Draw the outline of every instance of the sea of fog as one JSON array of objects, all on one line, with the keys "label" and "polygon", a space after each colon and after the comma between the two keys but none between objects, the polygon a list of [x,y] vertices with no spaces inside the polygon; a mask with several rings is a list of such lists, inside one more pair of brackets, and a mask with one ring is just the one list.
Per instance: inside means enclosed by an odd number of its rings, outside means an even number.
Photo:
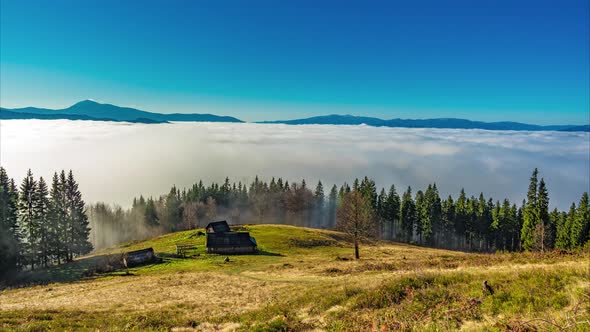
[{"label": "sea of fog", "polygon": [[63,120],[1,120],[0,125],[0,163],[19,184],[29,167],[36,177],[42,176],[49,180],[54,171],[72,168],[87,202],[101,201],[129,206],[134,196],[159,195],[168,191],[171,186],[187,187],[199,179],[206,181],[222,181],[228,175],[232,181],[251,181],[256,174],[265,179],[280,176],[290,181],[300,181],[303,177],[311,187],[320,179],[327,187],[367,175],[373,178],[380,187],[394,183],[401,192],[409,185],[421,189],[435,181],[441,194],[456,197],[463,186],[469,195],[481,192],[496,199],[507,197],[518,203],[524,198],[532,169],[538,167],[548,185],[552,207],[566,208],[590,187],[590,135],[586,133],[384,128],[361,126],[306,125],[203,123],[138,124]]}]

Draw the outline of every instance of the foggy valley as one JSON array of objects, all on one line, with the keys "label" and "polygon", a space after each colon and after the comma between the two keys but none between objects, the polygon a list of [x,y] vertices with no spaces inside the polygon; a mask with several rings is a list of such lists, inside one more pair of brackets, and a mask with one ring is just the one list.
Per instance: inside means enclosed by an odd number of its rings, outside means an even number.
[{"label": "foggy valley", "polygon": [[313,185],[320,179],[326,188],[366,176],[373,178],[379,188],[394,184],[399,188],[424,188],[430,183],[436,182],[442,196],[457,195],[462,187],[469,195],[482,193],[498,199],[508,198],[517,203],[525,197],[528,177],[532,169],[539,167],[551,192],[550,208],[566,209],[589,187],[590,159],[590,134],[582,132],[544,132],[387,128],[362,126],[205,123],[138,124],[86,121],[52,120],[3,120],[1,124],[0,149],[3,168],[19,183],[29,167],[37,175],[49,180],[54,171],[72,168],[88,203],[103,202],[129,207],[135,196],[158,196],[166,193],[173,184],[182,189],[201,179],[208,185],[211,181],[222,182],[226,176],[233,182],[251,182],[256,174],[266,180],[280,176],[291,182],[307,181]]}]

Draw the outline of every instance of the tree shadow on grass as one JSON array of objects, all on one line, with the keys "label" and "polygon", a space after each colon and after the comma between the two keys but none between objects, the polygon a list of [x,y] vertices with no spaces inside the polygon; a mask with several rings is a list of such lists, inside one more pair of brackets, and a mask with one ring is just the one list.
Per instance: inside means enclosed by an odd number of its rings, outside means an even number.
[{"label": "tree shadow on grass", "polygon": [[[128,272],[122,261],[122,254],[106,254],[80,258],[70,262],[38,270],[30,271],[23,271],[10,275],[4,280],[0,280],[0,290],[8,288],[18,288],[39,285],[45,285],[51,283],[66,283],[93,278],[103,275],[129,276],[134,274]],[[157,264],[163,260],[159,259],[144,265]]]}]

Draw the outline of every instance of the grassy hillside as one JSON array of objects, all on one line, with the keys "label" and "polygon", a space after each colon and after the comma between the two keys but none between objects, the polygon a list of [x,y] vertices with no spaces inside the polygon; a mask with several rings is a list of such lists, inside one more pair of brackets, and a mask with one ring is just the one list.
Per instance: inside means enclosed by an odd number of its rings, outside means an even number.
[{"label": "grassy hillside", "polygon": [[[0,329],[35,330],[53,329],[120,330],[136,329],[167,330],[226,330],[265,331],[304,330],[353,331],[364,330],[536,330],[590,330],[590,253],[556,254],[471,254],[385,242],[375,242],[361,246],[361,261],[353,261],[352,248],[341,233],[286,226],[258,225],[245,227],[257,240],[261,252],[257,255],[230,256],[230,262],[224,262],[224,256],[206,254],[204,250],[205,238],[192,231],[169,234],[146,241],[130,243],[82,258],[70,264],[27,275],[28,280],[51,281],[47,284],[0,291]],[[163,260],[159,263],[130,269],[128,274],[122,271],[100,273],[111,255],[152,246]],[[174,256],[176,243],[197,245],[199,249],[193,257],[181,258]],[[485,295],[482,290],[482,280],[488,280],[494,291],[494,295]]]}]

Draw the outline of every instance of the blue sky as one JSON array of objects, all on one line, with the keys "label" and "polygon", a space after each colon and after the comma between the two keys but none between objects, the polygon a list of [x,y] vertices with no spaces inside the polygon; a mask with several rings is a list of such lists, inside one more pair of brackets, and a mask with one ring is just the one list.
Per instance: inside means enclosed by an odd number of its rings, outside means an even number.
[{"label": "blue sky", "polygon": [[0,104],[4,107],[34,106],[55,108],[66,107],[84,98],[159,112],[205,112],[235,116],[245,120],[286,119],[333,113],[397,118],[459,117],[485,121],[508,120],[542,124],[584,124],[590,122],[589,0],[521,1],[308,1],[41,1],[1,0],[0,5]]}]

